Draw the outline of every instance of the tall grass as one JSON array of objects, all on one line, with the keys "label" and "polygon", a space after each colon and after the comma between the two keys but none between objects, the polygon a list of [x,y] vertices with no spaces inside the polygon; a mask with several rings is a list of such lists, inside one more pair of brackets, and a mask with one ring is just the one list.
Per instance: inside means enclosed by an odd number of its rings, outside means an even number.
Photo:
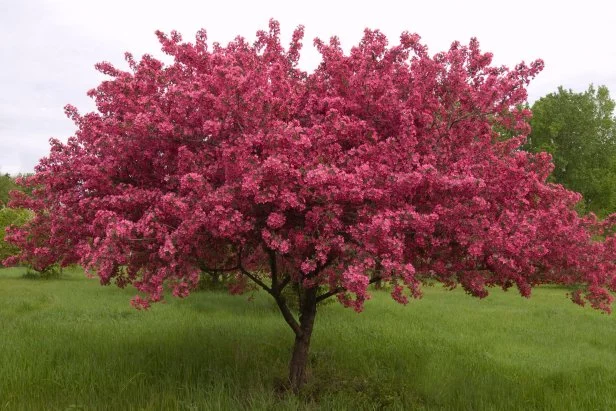
[{"label": "tall grass", "polygon": [[312,349],[310,382],[299,397],[279,389],[285,377],[293,338],[290,330],[265,295],[234,297],[214,292],[197,293],[184,300],[172,299],[145,312],[134,310],[128,303],[134,291],[100,286],[96,280],[86,279],[79,270],[67,271],[59,280],[27,280],[19,269],[0,270],[0,410],[218,410],[374,409],[563,410],[616,410],[616,318],[570,304],[559,288],[541,288],[529,301],[512,292],[495,291],[481,302],[460,292],[428,287],[424,299],[400,307],[383,292],[377,292],[360,315],[336,305],[323,306],[318,315]]}]

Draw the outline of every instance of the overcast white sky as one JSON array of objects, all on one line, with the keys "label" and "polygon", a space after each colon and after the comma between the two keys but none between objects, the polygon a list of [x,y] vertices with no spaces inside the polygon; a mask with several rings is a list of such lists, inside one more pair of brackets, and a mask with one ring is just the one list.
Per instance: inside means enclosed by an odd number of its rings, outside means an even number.
[{"label": "overcast white sky", "polygon": [[361,38],[364,27],[377,28],[387,34],[393,44],[404,30],[418,33],[433,53],[444,50],[455,40],[466,42],[472,37],[478,37],[484,51],[494,52],[496,64],[513,65],[523,60],[545,59],[546,68],[529,89],[531,101],[555,90],[560,85],[579,91],[586,89],[589,84],[606,85],[616,95],[616,3],[610,0],[560,1],[523,0],[507,1],[460,0],[338,1],[223,1],[152,0],[148,1],[114,0],[97,1],[79,0],[0,0],[0,173],[30,172],[40,157],[48,154],[48,139],[53,136],[64,140],[74,132],[74,125],[64,116],[63,106],[68,103],[76,105],[82,113],[93,110],[94,106],[85,93],[103,79],[92,67],[96,62],[106,60],[124,67],[123,53],[130,50],[136,57],[144,53],[162,56],[153,31],[176,29],[191,41],[198,28],[206,28],[210,41],[226,42],[239,34],[253,40],[256,30],[266,28],[270,16],[280,21],[286,43],[296,25],[303,24],[307,28],[301,65],[308,71],[318,65],[318,55],[311,45],[314,37],[328,38],[337,34],[347,50]]}]

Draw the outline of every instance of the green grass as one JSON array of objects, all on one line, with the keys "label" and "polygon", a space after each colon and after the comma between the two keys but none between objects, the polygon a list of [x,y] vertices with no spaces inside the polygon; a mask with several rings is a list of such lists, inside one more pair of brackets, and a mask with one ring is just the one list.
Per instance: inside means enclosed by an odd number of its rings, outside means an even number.
[{"label": "green grass", "polygon": [[292,341],[291,332],[266,296],[259,292],[252,299],[211,292],[197,293],[184,300],[172,299],[145,312],[133,309],[128,302],[134,291],[100,286],[96,280],[86,279],[79,270],[69,271],[59,280],[25,280],[21,269],[0,270],[0,410],[168,410],[425,409],[480,410],[616,410],[616,318],[573,305],[560,288],[541,288],[528,301],[512,291],[506,293],[496,290],[485,300],[474,299],[457,290],[450,292],[437,287],[427,288],[423,300],[411,302],[406,308],[395,303],[383,292],[377,292],[361,315],[335,304],[324,307],[319,313],[313,338],[310,382],[298,398],[278,389],[285,377]]}]

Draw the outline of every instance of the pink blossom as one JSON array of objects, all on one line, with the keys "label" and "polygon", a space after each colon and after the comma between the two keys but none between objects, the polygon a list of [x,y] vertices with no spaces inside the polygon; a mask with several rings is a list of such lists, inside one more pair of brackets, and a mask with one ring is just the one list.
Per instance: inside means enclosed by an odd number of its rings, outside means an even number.
[{"label": "pink blossom", "polygon": [[267,221],[267,225],[271,228],[274,229],[278,229],[282,227],[285,223],[286,219],[284,215],[280,213],[271,213],[268,217]]}]

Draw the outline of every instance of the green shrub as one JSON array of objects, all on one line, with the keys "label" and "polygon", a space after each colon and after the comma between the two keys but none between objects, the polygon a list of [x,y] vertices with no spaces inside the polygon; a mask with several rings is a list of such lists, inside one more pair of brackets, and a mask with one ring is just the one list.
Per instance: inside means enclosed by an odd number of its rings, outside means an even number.
[{"label": "green shrub", "polygon": [[35,270],[31,267],[27,267],[27,271],[23,274],[23,278],[30,279],[57,279],[61,277],[63,270],[58,263],[48,267],[44,270],[40,271]]},{"label": "green shrub", "polygon": [[223,290],[227,290],[232,277],[224,274],[206,271],[201,273],[199,281],[197,288],[198,291],[214,291]]},{"label": "green shrub", "polygon": [[18,209],[3,207],[0,210],[0,261],[18,253],[19,249],[13,245],[8,243],[4,240],[6,232],[6,229],[12,225],[16,226],[20,226],[32,218],[32,212],[25,209]]}]

